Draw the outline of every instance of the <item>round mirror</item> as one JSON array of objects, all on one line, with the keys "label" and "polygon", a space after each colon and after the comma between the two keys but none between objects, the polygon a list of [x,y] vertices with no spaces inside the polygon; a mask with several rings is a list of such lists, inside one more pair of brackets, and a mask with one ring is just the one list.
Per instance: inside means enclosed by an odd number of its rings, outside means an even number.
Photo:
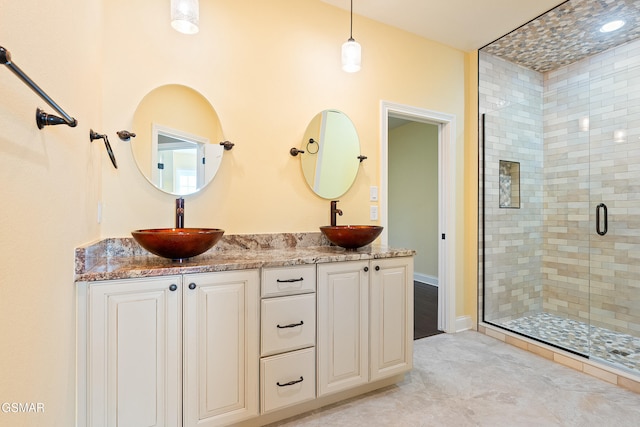
[{"label": "round mirror", "polygon": [[359,139],[354,125],[347,115],[337,110],[324,110],[313,118],[306,130],[302,144],[301,163],[305,180],[311,189],[319,196],[326,199],[334,199],[343,195],[352,185],[358,172],[360,149]]},{"label": "round mirror", "polygon": [[217,172],[222,158],[224,148],[219,143],[224,140],[221,125],[215,111],[206,98],[196,91],[186,86],[172,84],[156,88],[146,95],[139,104],[134,115],[133,124],[133,131],[137,136],[130,141],[134,158],[140,171],[155,187],[170,194],[183,196],[194,193],[205,187],[213,178]]}]

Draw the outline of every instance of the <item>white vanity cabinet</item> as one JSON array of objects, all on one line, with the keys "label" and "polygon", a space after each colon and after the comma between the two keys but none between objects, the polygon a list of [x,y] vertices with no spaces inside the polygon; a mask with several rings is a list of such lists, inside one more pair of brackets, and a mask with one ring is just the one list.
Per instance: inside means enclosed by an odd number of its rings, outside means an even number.
[{"label": "white vanity cabinet", "polygon": [[[211,266],[205,263],[193,269],[169,269],[174,275],[104,280],[102,273],[77,282],[78,380],[77,402],[79,427],[149,426],[178,427],[258,426],[274,422],[399,382],[412,365],[413,325],[413,259],[411,251],[364,253],[318,251],[312,258],[268,258],[275,255],[265,252],[265,263],[258,269],[253,262],[244,269],[205,273]],[[118,270],[112,277],[135,276],[141,267],[132,261],[130,270]]]},{"label": "white vanity cabinet", "polygon": [[408,371],[412,368],[413,310],[413,257],[399,257],[383,259],[318,264],[318,359],[318,395],[322,396],[351,388]]},{"label": "white vanity cabinet", "polygon": [[110,426],[221,426],[258,416],[259,316],[259,270],[239,270],[234,271],[78,283],[79,387],[78,394],[79,426],[95,427]]}]

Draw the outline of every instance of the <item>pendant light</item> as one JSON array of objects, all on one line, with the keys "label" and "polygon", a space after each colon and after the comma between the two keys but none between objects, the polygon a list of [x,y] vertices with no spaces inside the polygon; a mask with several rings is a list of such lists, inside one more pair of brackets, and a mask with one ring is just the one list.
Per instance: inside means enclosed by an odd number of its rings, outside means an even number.
[{"label": "pendant light", "polygon": [[171,26],[176,30],[184,34],[196,34],[199,30],[198,24],[199,24],[199,0],[171,0]]},{"label": "pendant light", "polygon": [[351,21],[350,26],[350,37],[342,46],[342,69],[347,72],[353,73],[359,71],[361,67],[361,47],[359,43],[355,41],[352,35],[353,23],[353,0],[351,0],[351,12],[350,17]]}]

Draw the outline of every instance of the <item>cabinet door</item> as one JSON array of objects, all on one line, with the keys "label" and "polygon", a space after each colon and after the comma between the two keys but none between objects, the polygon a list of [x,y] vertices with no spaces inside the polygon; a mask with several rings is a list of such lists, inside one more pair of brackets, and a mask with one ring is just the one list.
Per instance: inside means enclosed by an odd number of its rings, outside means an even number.
[{"label": "cabinet door", "polygon": [[181,417],[181,324],[180,317],[181,295],[181,284],[179,275],[170,277],[95,282],[88,285],[87,372],[88,426],[179,426]]},{"label": "cabinet door", "polygon": [[186,275],[184,279],[185,286],[184,307],[184,415],[184,426],[215,426],[226,425],[258,415],[259,319],[259,275],[257,270],[240,270],[235,271]]},{"label": "cabinet door", "polygon": [[318,308],[318,395],[321,396],[354,387],[368,382],[368,271],[368,261],[363,261],[318,264],[318,288],[317,292]]},{"label": "cabinet door", "polygon": [[408,371],[412,368],[413,330],[413,257],[401,257],[375,260],[371,260],[370,279],[370,377],[372,381]]}]

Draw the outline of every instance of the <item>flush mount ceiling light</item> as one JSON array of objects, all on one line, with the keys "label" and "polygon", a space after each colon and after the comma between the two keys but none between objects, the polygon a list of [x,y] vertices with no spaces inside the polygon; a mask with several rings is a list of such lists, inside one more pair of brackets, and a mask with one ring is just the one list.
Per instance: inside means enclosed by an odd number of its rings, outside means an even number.
[{"label": "flush mount ceiling light", "polygon": [[354,40],[352,36],[353,20],[353,0],[351,0],[350,27],[350,38],[342,46],[342,69],[347,72],[353,73],[359,71],[361,67],[361,47],[359,43]]},{"label": "flush mount ceiling light", "polygon": [[607,23],[603,25],[602,26],[599,31],[603,33],[607,33],[610,32],[615,31],[621,28],[625,25],[625,21],[621,20],[615,20]]},{"label": "flush mount ceiling light", "polygon": [[184,34],[196,34],[199,30],[198,24],[199,24],[199,0],[171,0],[171,26],[176,30]]}]

